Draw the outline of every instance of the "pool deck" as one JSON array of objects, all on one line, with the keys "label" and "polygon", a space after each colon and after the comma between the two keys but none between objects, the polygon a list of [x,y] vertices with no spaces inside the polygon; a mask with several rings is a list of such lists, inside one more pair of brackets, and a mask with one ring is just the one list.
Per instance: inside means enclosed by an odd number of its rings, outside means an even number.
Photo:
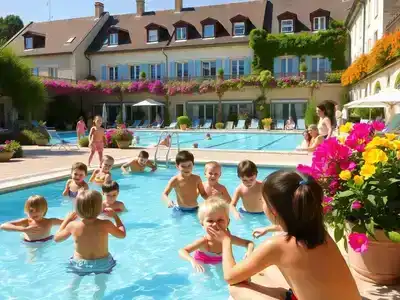
[{"label": "pool deck", "polygon": [[[28,146],[24,146],[24,158],[14,159],[6,163],[0,163],[1,168],[0,177],[0,193],[12,191],[20,188],[32,186],[52,181],[63,179],[69,176],[71,165],[75,162],[81,161],[87,163],[89,151],[87,147],[79,150],[50,150],[50,147]],[[212,160],[225,164],[231,164],[235,165],[242,160],[247,159],[254,161],[258,166],[285,167],[294,167],[298,164],[309,164],[311,161],[311,155],[305,153],[289,152],[270,152],[217,150],[189,149],[195,155],[195,162],[202,163]],[[359,290],[364,300],[400,300],[400,285],[392,286],[388,287],[384,286],[377,286],[367,282],[360,280],[355,276]],[[115,164],[119,166],[131,158],[135,158],[142,149],[137,148],[124,150],[116,149],[105,149],[105,154],[110,155],[115,158]],[[261,283],[268,281],[268,277],[275,278],[282,276],[277,269],[272,269],[263,276],[257,276],[253,281]],[[147,148],[151,159],[154,159],[155,148]],[[176,155],[178,149],[171,149],[170,160]],[[94,165],[98,167],[98,159],[96,154],[93,161]],[[166,150],[162,149],[159,157],[164,156],[164,162]],[[343,257],[347,258],[347,254],[343,253]]]}]

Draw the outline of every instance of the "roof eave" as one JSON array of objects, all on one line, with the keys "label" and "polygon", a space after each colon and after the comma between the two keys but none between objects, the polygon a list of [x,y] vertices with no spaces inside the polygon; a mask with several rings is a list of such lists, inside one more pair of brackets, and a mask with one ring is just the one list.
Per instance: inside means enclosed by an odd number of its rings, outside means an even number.
[{"label": "roof eave", "polygon": [[347,27],[351,24],[353,19],[354,19],[354,13],[356,12],[357,8],[360,4],[364,4],[365,6],[365,0],[354,0],[354,1],[345,20],[345,24],[344,22],[345,27]]}]

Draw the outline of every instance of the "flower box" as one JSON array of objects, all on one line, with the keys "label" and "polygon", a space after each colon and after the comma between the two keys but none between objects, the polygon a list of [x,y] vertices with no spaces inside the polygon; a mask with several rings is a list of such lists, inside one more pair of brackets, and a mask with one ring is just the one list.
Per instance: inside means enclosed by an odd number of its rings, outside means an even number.
[{"label": "flower box", "polygon": [[0,162],[8,162],[13,156],[14,152],[0,152]]}]

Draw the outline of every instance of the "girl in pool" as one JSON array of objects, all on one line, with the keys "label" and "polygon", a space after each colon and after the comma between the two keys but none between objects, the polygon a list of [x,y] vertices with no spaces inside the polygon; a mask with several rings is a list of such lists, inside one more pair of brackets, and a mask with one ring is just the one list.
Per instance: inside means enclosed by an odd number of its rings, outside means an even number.
[{"label": "girl in pool", "polygon": [[93,122],[93,126],[90,131],[89,136],[89,147],[91,151],[90,154],[88,162],[88,166],[90,167],[95,152],[97,152],[99,156],[100,166],[102,163],[103,159],[103,155],[104,145],[106,144],[105,137],[105,132],[103,128],[101,127],[102,123],[102,119],[100,116],[96,116]]},{"label": "girl in pool", "polygon": [[[190,262],[195,270],[198,272],[204,272],[204,264],[209,264],[214,265],[221,264],[222,260],[222,244],[209,235],[209,229],[213,227],[216,231],[218,227],[228,231],[229,219],[229,206],[226,201],[218,197],[210,197],[200,205],[198,215],[200,222],[206,232],[205,236],[199,239],[179,250],[179,255],[184,259]],[[253,242],[235,236],[231,236],[233,244],[247,248],[246,257],[253,251],[254,247]],[[195,250],[194,257],[189,254]]]},{"label": "girl in pool", "polygon": [[113,166],[114,162],[114,158],[108,155],[105,155],[104,158],[101,168],[95,170],[92,175],[89,181],[90,182],[94,182],[99,185],[113,181],[112,180],[111,174],[110,172]]},{"label": "girl in pool", "polygon": [[[232,246],[234,239],[224,226],[208,227],[208,233],[212,238],[222,244],[223,266],[224,278],[231,285],[230,292],[234,300],[247,299],[264,299],[335,300],[339,299],[354,300],[360,300],[360,295],[355,282],[347,265],[336,244],[325,230],[322,207],[323,191],[320,185],[310,177],[297,172],[280,170],[273,173],[264,180],[262,189],[264,202],[264,211],[267,217],[275,224],[280,226],[283,230],[281,234],[272,237],[263,243],[249,256],[243,261],[236,263],[232,251]],[[275,265],[278,268],[287,282],[266,282],[262,285],[244,282],[264,269]],[[282,287],[290,286],[289,292]]]},{"label": "girl in pool", "polygon": [[78,141],[85,136],[85,133],[87,129],[86,125],[82,116],[79,119],[78,123],[77,121],[76,129]]},{"label": "girl in pool", "polygon": [[301,145],[296,148],[298,150],[303,150],[307,149],[310,145],[310,144],[312,137],[308,130],[305,130],[303,133],[303,138],[304,138],[301,144]]},{"label": "girl in pool", "polygon": [[72,198],[76,198],[77,195],[80,190],[87,190],[89,189],[88,185],[84,180],[87,175],[87,167],[84,163],[78,162],[73,164],[71,171],[71,179],[69,179],[66,183],[65,189],[64,190],[62,194],[64,196],[68,196]]}]

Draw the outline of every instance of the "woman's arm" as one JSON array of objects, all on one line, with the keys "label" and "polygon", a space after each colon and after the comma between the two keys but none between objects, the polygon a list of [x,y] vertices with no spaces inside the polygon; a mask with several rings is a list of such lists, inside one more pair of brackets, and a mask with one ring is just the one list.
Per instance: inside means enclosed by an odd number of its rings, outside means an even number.
[{"label": "woman's arm", "polygon": [[333,130],[331,120],[327,117],[326,116],[324,120],[326,127],[327,125],[328,133],[327,138],[330,138],[332,136]]},{"label": "woman's arm", "polygon": [[310,147],[306,148],[307,151],[312,152],[323,142],[324,138],[322,136],[318,136],[318,137],[314,139],[313,143]]},{"label": "woman's arm", "polygon": [[232,244],[243,247],[247,248],[247,251],[245,257],[247,257],[253,252],[254,248],[254,244],[252,241],[240,238],[235,236],[231,236],[232,240]]}]

